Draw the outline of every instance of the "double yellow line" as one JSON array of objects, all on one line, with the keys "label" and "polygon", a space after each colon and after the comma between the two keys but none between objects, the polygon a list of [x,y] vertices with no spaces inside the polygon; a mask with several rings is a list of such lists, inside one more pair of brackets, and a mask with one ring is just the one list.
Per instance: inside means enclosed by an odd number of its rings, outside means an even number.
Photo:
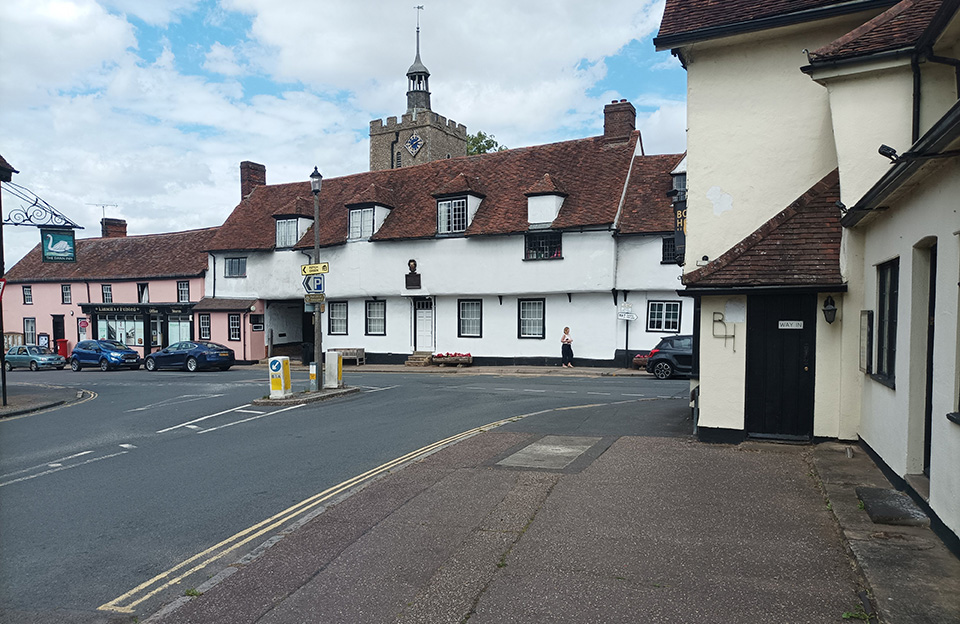
[{"label": "double yellow line", "polygon": [[373,469],[354,477],[300,502],[273,516],[230,537],[143,583],[124,594],[100,606],[98,610],[133,614],[135,607],[244,545],[265,535],[343,492],[401,465],[431,453],[445,446],[490,429],[534,415],[552,410],[544,410],[501,420],[466,431],[436,442],[383,464]]}]

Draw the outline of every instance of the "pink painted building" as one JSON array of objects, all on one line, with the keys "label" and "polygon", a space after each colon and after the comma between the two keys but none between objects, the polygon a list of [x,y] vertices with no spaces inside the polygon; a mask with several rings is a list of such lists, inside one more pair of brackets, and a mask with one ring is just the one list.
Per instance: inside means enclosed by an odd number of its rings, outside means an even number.
[{"label": "pink painted building", "polygon": [[[126,236],[126,221],[114,219],[102,219],[102,238],[76,240],[77,261],[70,263],[44,263],[39,244],[6,273],[7,284],[3,300],[3,324],[6,343],[48,344],[68,353],[78,341],[86,339],[115,339],[145,354],[173,343],[198,337],[198,320],[192,309],[203,296],[207,260],[206,247],[218,228],[139,236]],[[243,359],[241,349],[236,349],[238,359]],[[238,341],[223,341],[231,347]]]}]

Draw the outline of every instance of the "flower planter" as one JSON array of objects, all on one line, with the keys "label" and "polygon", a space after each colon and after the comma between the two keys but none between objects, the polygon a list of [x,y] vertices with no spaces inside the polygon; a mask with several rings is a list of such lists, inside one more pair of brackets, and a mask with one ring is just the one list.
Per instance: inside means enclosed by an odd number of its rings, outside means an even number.
[{"label": "flower planter", "polygon": [[446,356],[448,357],[433,356],[433,362],[440,366],[467,366],[472,365],[473,360],[472,356]]}]

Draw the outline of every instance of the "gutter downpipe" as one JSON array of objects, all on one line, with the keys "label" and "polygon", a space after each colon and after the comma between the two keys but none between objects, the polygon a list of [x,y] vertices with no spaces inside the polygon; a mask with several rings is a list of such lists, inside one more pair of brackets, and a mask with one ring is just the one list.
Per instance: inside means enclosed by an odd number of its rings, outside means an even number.
[{"label": "gutter downpipe", "polygon": [[921,94],[921,73],[919,65],[919,56],[915,54],[911,57],[911,67],[913,75],[912,134],[911,145],[916,143],[920,136],[920,116]]}]

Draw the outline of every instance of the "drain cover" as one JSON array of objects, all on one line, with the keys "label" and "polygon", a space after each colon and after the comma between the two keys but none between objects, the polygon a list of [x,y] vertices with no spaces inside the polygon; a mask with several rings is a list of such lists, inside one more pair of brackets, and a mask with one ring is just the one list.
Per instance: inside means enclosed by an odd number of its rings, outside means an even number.
[{"label": "drain cover", "polygon": [[563,436],[555,436],[551,435],[545,437],[498,462],[497,465],[515,467],[549,469],[559,470],[565,468],[598,442],[601,437]]}]

